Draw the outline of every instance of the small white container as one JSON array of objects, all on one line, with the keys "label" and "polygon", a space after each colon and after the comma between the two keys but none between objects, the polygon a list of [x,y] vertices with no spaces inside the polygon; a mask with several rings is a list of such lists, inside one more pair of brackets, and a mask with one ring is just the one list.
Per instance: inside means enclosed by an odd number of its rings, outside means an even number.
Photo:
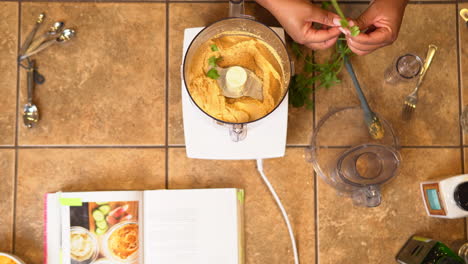
[{"label": "small white container", "polygon": [[440,181],[428,182],[421,182],[421,190],[426,211],[429,216],[433,217],[454,219],[459,218],[468,217],[468,174],[448,178]]},{"label": "small white container", "polygon": [[17,264],[27,264],[18,257],[7,253],[4,253],[0,252],[0,256],[4,256],[9,258],[15,262]]}]

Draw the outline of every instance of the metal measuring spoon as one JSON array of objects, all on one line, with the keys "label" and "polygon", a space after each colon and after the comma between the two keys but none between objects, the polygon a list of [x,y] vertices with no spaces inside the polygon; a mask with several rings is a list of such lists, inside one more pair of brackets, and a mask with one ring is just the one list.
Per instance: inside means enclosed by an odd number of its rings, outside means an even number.
[{"label": "metal measuring spoon", "polygon": [[45,18],[45,14],[43,13],[41,13],[38,17],[34,26],[32,30],[28,35],[26,39],[19,52],[20,55],[24,54],[31,44],[32,41],[35,35]]},{"label": "metal measuring spoon", "polygon": [[21,60],[36,54],[53,45],[54,44],[67,42],[75,36],[75,31],[72,29],[64,29],[58,38],[52,39],[42,43],[41,45],[34,50],[20,57],[20,61]]},{"label": "metal measuring spoon", "polygon": [[29,65],[29,68],[27,74],[27,105],[26,103],[23,109],[23,121],[26,127],[31,128],[38,122],[39,118],[39,112],[37,107],[33,103],[34,80],[35,62],[31,61]]},{"label": "metal measuring spoon", "polygon": [[34,50],[38,47],[45,41],[58,34],[62,29],[64,25],[64,23],[59,21],[57,21],[43,34],[37,39],[33,41],[25,53],[28,53]]}]

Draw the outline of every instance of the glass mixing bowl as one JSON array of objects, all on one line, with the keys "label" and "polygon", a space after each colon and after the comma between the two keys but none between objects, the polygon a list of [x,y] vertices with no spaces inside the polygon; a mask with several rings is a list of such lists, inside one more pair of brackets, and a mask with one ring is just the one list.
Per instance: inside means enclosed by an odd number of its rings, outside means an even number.
[{"label": "glass mixing bowl", "polygon": [[398,151],[399,142],[389,122],[377,115],[381,122],[385,132],[383,139],[373,139],[369,133],[363,117],[363,110],[359,107],[349,107],[330,112],[321,119],[313,135],[311,145],[308,151],[310,159],[317,174],[327,183],[336,189],[340,194],[352,197],[357,205],[372,207],[378,206],[381,202],[380,186],[397,175],[398,170],[401,159]]}]

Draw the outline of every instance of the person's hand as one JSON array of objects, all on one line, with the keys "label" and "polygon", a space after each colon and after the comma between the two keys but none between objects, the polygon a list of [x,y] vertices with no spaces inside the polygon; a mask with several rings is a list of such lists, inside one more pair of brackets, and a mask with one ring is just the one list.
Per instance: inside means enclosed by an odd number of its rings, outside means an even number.
[{"label": "person's hand", "polygon": [[360,15],[355,21],[351,21],[351,25],[355,24],[360,28],[361,32],[358,36],[353,37],[349,34],[349,30],[340,28],[344,32],[345,32],[348,45],[353,52],[359,55],[363,55],[368,54],[379,48],[392,44],[397,38],[407,2],[407,0],[376,0],[370,4],[370,5],[365,12]]},{"label": "person's hand", "polygon": [[[339,30],[333,23],[333,19],[339,19],[339,16],[333,13],[324,10],[306,0],[257,0],[257,2],[270,11],[281,24],[288,34],[297,42],[315,50],[328,48],[335,44],[341,32]],[[311,25],[315,22],[321,24],[328,28],[316,29]]]}]

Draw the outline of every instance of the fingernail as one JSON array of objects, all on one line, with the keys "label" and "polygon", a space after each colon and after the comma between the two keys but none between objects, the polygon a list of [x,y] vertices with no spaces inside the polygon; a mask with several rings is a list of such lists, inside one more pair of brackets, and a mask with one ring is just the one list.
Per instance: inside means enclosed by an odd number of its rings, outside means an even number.
[{"label": "fingernail", "polygon": [[341,26],[340,19],[338,18],[334,18],[333,20],[333,24],[337,26]]},{"label": "fingernail", "polygon": [[346,32],[342,27],[338,27],[339,30],[344,34],[346,34]]},{"label": "fingernail", "polygon": [[353,21],[349,21],[349,25],[351,26],[355,26],[355,23]]}]

